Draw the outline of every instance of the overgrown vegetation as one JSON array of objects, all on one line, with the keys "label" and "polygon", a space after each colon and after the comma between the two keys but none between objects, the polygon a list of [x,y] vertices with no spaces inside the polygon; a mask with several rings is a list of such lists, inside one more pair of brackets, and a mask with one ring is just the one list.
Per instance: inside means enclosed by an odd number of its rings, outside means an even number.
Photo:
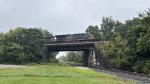
[{"label": "overgrown vegetation", "polygon": [[[47,35],[51,35],[52,34],[48,32],[48,31],[40,29],[34,28],[27,28],[29,29],[20,27],[13,30],[8,31],[10,32],[4,33],[0,33],[0,63],[19,64],[24,64],[32,62],[38,63],[43,61],[44,51],[44,45],[43,36]],[[58,53],[50,53],[49,57],[50,56],[51,56],[51,60],[56,60],[55,55]]]},{"label": "overgrown vegetation", "polygon": [[35,66],[28,66],[28,68],[20,69],[22,68],[12,69],[0,69],[0,84],[135,84],[134,82],[130,81],[122,81],[117,78],[117,77],[101,73],[98,73],[92,70],[88,69],[82,69],[74,67],[70,67],[58,66],[41,65],[37,65]]},{"label": "overgrown vegetation", "polygon": [[148,9],[148,11],[143,12],[145,13],[141,13],[140,12],[139,17],[134,17],[134,18],[130,20],[126,20],[124,23],[117,20],[113,20],[113,18],[111,17],[103,17],[102,19],[102,23],[100,28],[96,28],[99,26],[89,26],[86,31],[87,32],[92,34],[99,38],[97,38],[97,40],[104,41],[102,45],[97,46],[103,53],[107,58],[109,58],[113,66],[113,67],[125,70],[128,70],[142,73],[149,74],[150,74],[150,9]]}]

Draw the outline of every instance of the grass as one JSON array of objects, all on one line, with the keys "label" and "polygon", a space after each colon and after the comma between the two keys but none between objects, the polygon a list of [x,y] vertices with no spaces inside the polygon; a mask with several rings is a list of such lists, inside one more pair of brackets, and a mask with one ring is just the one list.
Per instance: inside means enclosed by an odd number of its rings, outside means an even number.
[{"label": "grass", "polygon": [[87,70],[81,69],[74,67],[55,66],[44,65],[36,65],[32,66],[29,66],[29,68],[25,68],[23,69],[19,68],[15,69],[0,69],[0,84],[135,84],[134,82],[130,81],[122,81],[117,78],[117,77],[101,73],[98,73],[94,71],[89,69]]}]

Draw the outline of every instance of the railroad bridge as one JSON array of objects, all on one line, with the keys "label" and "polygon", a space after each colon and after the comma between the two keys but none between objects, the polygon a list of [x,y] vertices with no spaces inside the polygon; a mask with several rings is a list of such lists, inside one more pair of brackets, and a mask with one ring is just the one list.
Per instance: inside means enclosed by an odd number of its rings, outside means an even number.
[{"label": "railroad bridge", "polygon": [[88,41],[72,42],[64,42],[60,41],[62,42],[53,41],[53,42],[48,41],[46,42],[45,43],[45,60],[49,59],[48,55],[50,52],[61,51],[83,51],[84,53],[84,57],[83,62],[84,66],[96,66],[105,67],[106,65],[106,61],[105,59],[100,52],[96,47],[96,45],[103,43],[100,41]]}]

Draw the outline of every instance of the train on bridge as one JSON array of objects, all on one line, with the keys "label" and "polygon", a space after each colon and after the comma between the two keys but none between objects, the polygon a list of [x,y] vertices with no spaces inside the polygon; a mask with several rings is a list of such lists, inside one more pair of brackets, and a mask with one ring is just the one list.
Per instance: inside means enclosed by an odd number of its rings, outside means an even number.
[{"label": "train on bridge", "polygon": [[77,34],[70,34],[62,35],[48,36],[44,36],[46,42],[54,43],[55,41],[55,43],[64,42],[77,42],[90,41],[94,41],[95,39],[96,38],[92,35],[87,33],[79,33]]}]

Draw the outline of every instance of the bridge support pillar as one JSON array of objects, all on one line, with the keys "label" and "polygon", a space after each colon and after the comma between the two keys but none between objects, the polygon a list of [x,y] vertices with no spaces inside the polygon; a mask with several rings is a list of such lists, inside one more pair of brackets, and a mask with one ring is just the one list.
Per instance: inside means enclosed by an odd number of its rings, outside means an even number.
[{"label": "bridge support pillar", "polygon": [[45,46],[45,50],[44,59],[45,62],[48,62],[49,56],[48,57],[49,51],[47,46]]},{"label": "bridge support pillar", "polygon": [[89,61],[90,51],[89,50],[85,50],[84,53],[84,66],[86,66],[86,68],[89,64],[88,59]]}]

